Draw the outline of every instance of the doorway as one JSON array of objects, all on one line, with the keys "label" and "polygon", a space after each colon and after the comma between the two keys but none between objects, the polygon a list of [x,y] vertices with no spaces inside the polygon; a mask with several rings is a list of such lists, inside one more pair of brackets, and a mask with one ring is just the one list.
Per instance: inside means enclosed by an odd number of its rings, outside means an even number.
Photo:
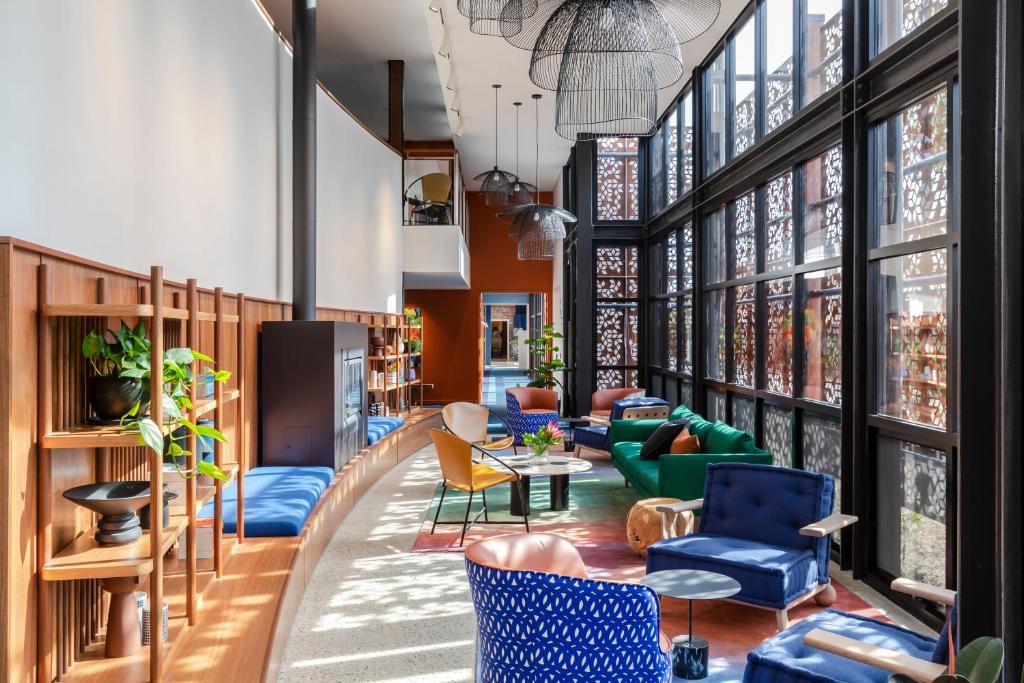
[{"label": "doorway", "polygon": [[490,323],[491,366],[508,364],[510,359],[510,353],[509,348],[510,340],[509,336],[510,320],[504,319],[492,319]]},{"label": "doorway", "polygon": [[483,366],[481,393],[483,403],[500,415],[504,415],[506,409],[505,389],[517,386],[526,386],[532,380],[527,373],[532,364],[527,340],[538,335],[543,326],[545,311],[543,293],[504,293],[484,293],[481,298],[481,324],[484,367]]}]

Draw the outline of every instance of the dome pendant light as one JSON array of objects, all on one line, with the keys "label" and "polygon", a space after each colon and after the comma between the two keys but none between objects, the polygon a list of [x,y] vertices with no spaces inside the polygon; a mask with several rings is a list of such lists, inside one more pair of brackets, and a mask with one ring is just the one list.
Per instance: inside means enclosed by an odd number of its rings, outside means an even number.
[{"label": "dome pendant light", "polygon": [[[519,172],[519,112],[522,102],[514,102],[516,117],[516,157],[515,176],[513,181],[509,187],[509,192],[508,203],[513,206],[527,204],[531,203],[532,194],[537,191],[537,187],[520,179]],[[509,231],[509,238],[515,238],[514,231]]]},{"label": "dome pendant light", "polygon": [[509,189],[515,177],[512,173],[499,169],[498,164],[498,91],[502,85],[493,85],[495,96],[495,164],[492,170],[477,175],[474,180],[481,182],[480,191],[484,193],[486,206],[508,206]]},{"label": "dome pendant light", "polygon": [[[499,36],[516,34],[523,28],[523,22],[522,18],[531,16],[538,10],[538,0],[457,0],[457,8],[459,12],[469,19],[469,25],[471,32],[481,35]],[[504,18],[503,13],[508,4],[516,4],[516,11],[509,14],[508,18]]]},{"label": "dome pendant light", "polygon": [[[498,214],[499,219],[510,223],[518,238],[517,253],[519,260],[552,260],[556,257],[557,241],[566,236],[565,222],[576,222],[576,217],[569,212],[553,206],[540,203],[538,188],[535,203],[520,205]],[[539,182],[539,104],[540,94],[534,94],[535,108],[535,182]]]}]

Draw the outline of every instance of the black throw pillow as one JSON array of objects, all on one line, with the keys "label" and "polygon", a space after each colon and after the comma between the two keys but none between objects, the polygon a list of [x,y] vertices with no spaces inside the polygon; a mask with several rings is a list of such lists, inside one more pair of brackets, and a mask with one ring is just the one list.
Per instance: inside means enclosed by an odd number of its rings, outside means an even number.
[{"label": "black throw pillow", "polygon": [[690,420],[681,419],[668,421],[660,425],[645,442],[640,453],[640,458],[647,460],[656,460],[662,455],[670,452],[672,443],[682,430],[689,428]]}]

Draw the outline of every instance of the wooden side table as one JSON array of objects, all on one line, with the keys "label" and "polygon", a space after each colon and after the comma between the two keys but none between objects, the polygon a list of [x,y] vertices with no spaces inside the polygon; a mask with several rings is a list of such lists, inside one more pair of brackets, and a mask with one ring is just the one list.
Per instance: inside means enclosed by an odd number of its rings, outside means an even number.
[{"label": "wooden side table", "polygon": [[678,499],[666,497],[643,499],[632,507],[627,518],[627,538],[630,545],[641,557],[646,557],[648,546],[658,541],[692,533],[694,528],[694,514],[689,511],[678,513],[673,516],[661,513],[656,510],[657,506],[683,502]]}]

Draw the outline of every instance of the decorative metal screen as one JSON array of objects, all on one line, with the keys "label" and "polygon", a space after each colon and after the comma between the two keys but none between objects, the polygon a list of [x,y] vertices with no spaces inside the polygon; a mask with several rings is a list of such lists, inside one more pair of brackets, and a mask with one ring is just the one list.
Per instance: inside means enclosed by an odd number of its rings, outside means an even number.
[{"label": "decorative metal screen", "polygon": [[756,408],[756,404],[753,399],[749,399],[739,395],[734,394],[732,397],[732,425],[738,429],[740,429],[754,436],[756,429],[756,420],[755,416]]},{"label": "decorative metal screen", "polygon": [[806,0],[806,12],[804,18],[805,54],[805,85],[804,102],[808,103],[840,84],[842,79],[842,0]]},{"label": "decorative metal screen", "polygon": [[733,381],[737,384],[753,387],[755,383],[756,343],[756,285],[750,284],[733,288],[734,301],[733,306],[734,314],[733,337]]},{"label": "decorative metal screen", "polygon": [[840,146],[835,146],[824,154],[807,162],[804,167],[804,209],[803,213],[804,259],[807,263],[841,256],[842,230],[842,152]]},{"label": "decorative metal screen", "polygon": [[733,277],[740,278],[755,274],[757,267],[757,254],[755,212],[755,194],[751,192],[739,198],[732,204],[730,217],[733,242]]},{"label": "decorative metal screen", "polygon": [[766,387],[768,391],[788,395],[792,394],[793,332],[793,324],[792,315],[793,309],[792,278],[786,278],[767,282],[767,336],[765,354]]},{"label": "decorative metal screen", "polygon": [[739,155],[753,145],[756,139],[756,130],[755,126],[757,102],[756,84],[756,61],[755,20],[752,16],[735,35],[732,41],[734,70],[732,86],[734,107],[733,114],[733,141],[731,158]]},{"label": "decorative metal screen", "polygon": [[766,244],[765,262],[766,270],[771,271],[792,267],[794,250],[793,239],[793,173],[790,171],[768,182],[765,192]]},{"label": "decorative metal screen", "polygon": [[727,331],[726,314],[726,290],[719,289],[706,292],[704,297],[705,305],[705,332],[706,362],[705,373],[708,378],[726,381],[726,335]]},{"label": "decorative metal screen", "polygon": [[692,93],[688,93],[681,101],[679,115],[682,129],[681,148],[681,195],[686,193],[693,189],[694,179],[694,169],[693,148],[694,142],[693,111],[693,100]]},{"label": "decorative metal screen", "polygon": [[597,143],[596,215],[598,221],[632,221],[639,220],[639,142],[637,137],[616,137],[614,138],[598,138]]},{"label": "decorative metal screen", "polygon": [[788,410],[767,404],[764,408],[764,439],[765,447],[773,456],[773,463],[778,466],[789,467],[793,466],[792,441],[792,412]]},{"label": "decorative metal screen", "polygon": [[794,96],[793,81],[794,63],[793,54],[794,0],[765,0],[765,12],[766,32],[769,37],[763,49],[766,58],[765,127],[765,134],[770,133],[792,118],[794,109]]},{"label": "decorative metal screen", "polygon": [[[835,479],[836,493],[834,511],[840,510],[841,490],[841,424],[837,421],[808,414],[804,415],[803,422],[803,431],[802,440],[804,469],[832,475]],[[838,543],[839,535],[835,534],[832,539]]]},{"label": "decorative metal screen", "polygon": [[804,328],[804,398],[837,404],[841,404],[842,382],[842,355],[841,348],[842,318],[841,289],[842,279],[840,269],[828,270],[805,275],[806,295],[803,320]]},{"label": "decorative metal screen", "polygon": [[595,322],[596,388],[600,389],[638,386],[639,346],[639,248],[635,246],[619,247],[601,246],[596,248],[596,285],[597,313]]}]

